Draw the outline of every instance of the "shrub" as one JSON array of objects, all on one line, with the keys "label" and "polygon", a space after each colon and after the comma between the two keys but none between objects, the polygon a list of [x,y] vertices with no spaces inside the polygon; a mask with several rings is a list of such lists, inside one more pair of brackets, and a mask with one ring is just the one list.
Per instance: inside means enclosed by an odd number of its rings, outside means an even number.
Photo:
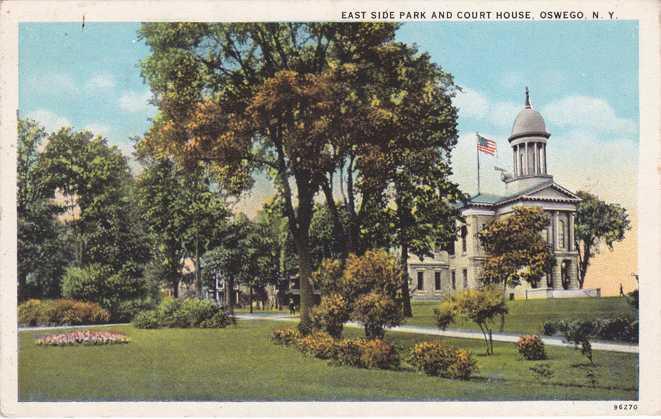
[{"label": "shrub", "polygon": [[121,322],[131,322],[135,316],[142,312],[153,309],[156,305],[152,299],[148,298],[136,298],[133,299],[121,301],[115,306],[112,315],[114,321]]},{"label": "shrub", "polygon": [[541,360],[546,359],[546,355],[544,347],[544,343],[540,337],[535,335],[528,335],[526,336],[521,336],[516,343],[517,350],[525,359],[530,360]]},{"label": "shrub", "polygon": [[360,322],[364,325],[365,334],[368,339],[382,339],[385,333],[384,328],[399,325],[403,319],[403,312],[400,304],[396,303],[392,298],[380,292],[373,292],[360,296],[353,305],[352,318]]},{"label": "shrub", "polygon": [[315,328],[320,329],[326,332],[334,338],[340,338],[343,330],[343,324],[349,320],[349,311],[347,302],[340,294],[331,294],[322,298],[320,304],[312,310],[312,320]]},{"label": "shrub", "polygon": [[620,316],[619,317],[607,319],[596,319],[593,323],[593,328],[592,335],[599,338],[609,340],[617,340],[630,342],[637,341],[637,337],[636,324],[635,326],[636,321],[628,317]]},{"label": "shrub", "polygon": [[347,261],[346,267],[340,280],[339,288],[342,295],[351,303],[360,296],[371,292],[378,291],[395,300],[400,292],[403,275],[398,263],[396,259],[388,253],[382,250],[371,250],[360,256],[350,255]]},{"label": "shrub", "polygon": [[335,347],[335,361],[339,364],[354,367],[362,367],[361,352],[361,345],[364,339],[342,339],[337,341]]},{"label": "shrub", "polygon": [[312,280],[315,287],[321,291],[322,295],[326,295],[336,293],[340,290],[338,288],[343,271],[342,263],[340,260],[327,258],[322,260],[319,267],[312,275]]},{"label": "shrub", "polygon": [[298,339],[302,338],[303,336],[297,329],[293,328],[282,328],[278,329],[274,329],[271,335],[271,339],[274,343],[286,346],[294,345]]},{"label": "shrub", "polygon": [[543,325],[543,334],[546,336],[552,336],[558,331],[557,324],[556,322],[552,321],[545,321]]},{"label": "shrub", "polygon": [[36,339],[36,344],[46,346],[60,346],[83,345],[116,344],[128,343],[129,341],[128,337],[122,334],[110,332],[83,330],[60,334],[49,335]]},{"label": "shrub", "polygon": [[106,323],[110,320],[110,314],[96,303],[79,301],[67,299],[58,299],[56,300],[29,300],[19,305],[18,310],[18,323],[22,326],[45,326],[68,325],[95,324]]},{"label": "shrub", "polygon": [[569,322],[562,322],[561,329],[565,338],[569,343],[573,343],[576,348],[580,345],[582,354],[594,365],[591,343],[590,343],[589,338],[594,329],[593,323],[589,321],[584,321],[576,320]]},{"label": "shrub", "polygon": [[627,294],[627,302],[636,310],[640,309],[639,308],[639,291],[640,290],[636,289]]},{"label": "shrub", "polygon": [[473,359],[472,354],[468,351],[454,348],[441,342],[433,342],[429,341],[416,344],[409,356],[408,360],[417,370],[424,371],[427,375],[438,376],[454,379],[469,379],[472,373],[477,372],[477,362]]},{"label": "shrub", "polygon": [[295,343],[297,348],[303,353],[322,359],[329,359],[334,358],[335,352],[335,340],[327,333],[321,331],[317,331],[297,339]]},{"label": "shrub", "polygon": [[137,315],[133,325],[139,328],[145,328],[168,327],[173,328],[178,327],[185,328],[189,327],[210,328],[222,328],[237,322],[232,314],[223,310],[208,300],[191,298],[182,301],[170,298],[166,298],[153,310],[147,310]]},{"label": "shrub", "polygon": [[371,368],[388,369],[399,366],[400,360],[397,352],[393,345],[380,339],[368,339],[359,342],[360,354],[360,367],[371,369]]},{"label": "shrub", "polygon": [[161,320],[156,310],[149,310],[138,313],[132,320],[133,325],[137,328],[144,329],[156,329],[161,327]]},{"label": "shrub", "polygon": [[446,330],[449,325],[454,321],[454,316],[452,310],[451,304],[448,300],[441,303],[439,308],[433,310],[436,321],[437,327],[442,330]]}]

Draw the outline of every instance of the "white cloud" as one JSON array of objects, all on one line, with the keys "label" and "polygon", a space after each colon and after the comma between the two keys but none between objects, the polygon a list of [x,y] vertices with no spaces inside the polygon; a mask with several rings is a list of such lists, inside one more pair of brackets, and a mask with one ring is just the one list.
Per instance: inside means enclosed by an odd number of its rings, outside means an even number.
[{"label": "white cloud", "polygon": [[107,138],[110,134],[111,129],[108,125],[100,123],[93,122],[87,124],[82,128],[90,131],[95,135],[100,135]]},{"label": "white cloud", "polygon": [[489,106],[488,99],[476,91],[469,88],[462,88],[463,91],[458,93],[452,103],[459,109],[459,113],[461,117],[476,119],[482,119],[488,111]]},{"label": "white cloud", "polygon": [[114,87],[116,83],[114,78],[111,74],[107,73],[100,73],[90,78],[86,83],[86,88],[89,90],[110,89]]},{"label": "white cloud", "polygon": [[45,109],[38,109],[28,113],[26,116],[27,118],[32,119],[40,123],[45,128],[48,133],[53,132],[58,130],[63,127],[71,127],[72,125],[70,121],[65,117],[55,114],[55,113]]},{"label": "white cloud", "polygon": [[37,76],[28,81],[29,86],[42,94],[60,94],[75,95],[79,94],[79,89],[72,77],[66,74],[60,73],[49,73]]},{"label": "white cloud", "polygon": [[618,117],[613,109],[607,101],[599,98],[584,96],[570,96],[550,103],[542,108],[541,112],[548,122],[558,127],[565,128],[583,130],[588,130],[600,133],[611,133],[626,136],[634,135],[637,131],[637,126],[635,122],[631,120]]},{"label": "white cloud", "polygon": [[497,102],[490,105],[488,114],[486,116],[487,120],[493,125],[502,128],[511,128],[516,115],[521,111],[522,107],[520,104],[516,104],[512,102]]},{"label": "white cloud", "polygon": [[119,99],[119,106],[123,111],[135,113],[136,112],[147,112],[153,110],[153,106],[148,103],[148,102],[151,97],[151,94],[148,90],[143,93],[132,91],[128,91],[123,93]]}]

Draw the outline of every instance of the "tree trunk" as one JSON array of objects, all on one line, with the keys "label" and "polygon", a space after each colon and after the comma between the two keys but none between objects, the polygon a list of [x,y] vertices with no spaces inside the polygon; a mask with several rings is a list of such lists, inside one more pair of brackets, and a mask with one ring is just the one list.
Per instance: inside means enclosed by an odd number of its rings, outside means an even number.
[{"label": "tree trunk", "polygon": [[311,311],[313,304],[313,288],[311,280],[312,269],[311,256],[307,244],[307,240],[300,238],[294,241],[296,242],[299,265],[299,279],[300,301],[300,322],[304,325],[309,325],[311,318]]},{"label": "tree trunk", "polygon": [[406,243],[400,242],[401,249],[400,262],[400,267],[402,271],[403,275],[401,288],[402,292],[403,308],[405,318],[406,317],[413,317],[412,311],[411,300],[409,286],[408,263],[408,244]]},{"label": "tree trunk", "polygon": [[199,233],[196,233],[195,244],[195,279],[196,293],[199,299],[203,297],[202,292],[202,285],[200,268],[199,257]]},{"label": "tree trunk", "polygon": [[227,280],[226,293],[226,299],[227,303],[228,311],[233,314],[234,312],[234,281],[233,277],[230,276]]},{"label": "tree trunk", "polygon": [[344,242],[343,250],[341,256],[341,257],[345,261],[349,253],[355,252],[351,236],[347,234],[341,221],[337,207],[335,203],[331,187],[327,181],[322,182],[322,188],[332,220],[334,228],[338,235],[340,240]]},{"label": "tree trunk", "polygon": [[252,315],[253,311],[253,288],[251,285],[249,288],[249,307],[250,305],[249,311]]},{"label": "tree trunk", "polygon": [[172,289],[174,299],[179,298],[179,286],[180,280],[178,276],[176,276],[175,280],[174,280]]},{"label": "tree trunk", "polygon": [[578,272],[579,288],[583,290],[584,282],[589,265],[590,253],[591,249],[589,244],[585,243],[584,250],[582,253],[580,246],[576,242],[576,249],[578,250],[579,258]]}]

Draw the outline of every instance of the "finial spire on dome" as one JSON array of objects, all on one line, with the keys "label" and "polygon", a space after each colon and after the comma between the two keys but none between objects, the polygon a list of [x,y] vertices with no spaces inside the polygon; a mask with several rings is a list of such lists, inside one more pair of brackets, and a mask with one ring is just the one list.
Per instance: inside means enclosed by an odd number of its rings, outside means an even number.
[{"label": "finial spire on dome", "polygon": [[527,86],[525,88],[525,108],[526,108],[530,109],[531,107],[529,96],[529,90]]}]

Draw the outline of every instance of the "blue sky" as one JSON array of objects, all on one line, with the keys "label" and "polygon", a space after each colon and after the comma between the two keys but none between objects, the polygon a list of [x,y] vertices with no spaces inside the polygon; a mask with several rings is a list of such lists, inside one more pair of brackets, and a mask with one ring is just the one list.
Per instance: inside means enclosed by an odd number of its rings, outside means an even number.
[{"label": "blue sky", "polygon": [[[496,140],[499,148],[499,158],[483,157],[483,191],[503,192],[492,164],[510,167],[510,151],[506,140],[517,112],[523,107],[523,86],[529,86],[534,107],[542,113],[552,134],[548,147],[549,169],[560,183],[572,189],[589,189],[609,200],[635,206],[635,183],[638,147],[638,24],[632,21],[601,22],[583,21],[579,22],[436,22],[406,23],[398,33],[399,40],[417,44],[453,75],[464,91],[455,101],[460,110],[460,140],[454,155],[455,178],[466,191],[475,192],[475,131]],[[126,152],[130,152],[129,137],[143,134],[155,109],[146,103],[150,93],[142,81],[137,64],[150,51],[136,36],[137,23],[87,23],[83,30],[80,23],[21,23],[19,36],[20,74],[19,103],[21,116],[35,118],[51,130],[66,125],[90,129],[106,136]],[[260,200],[271,192],[265,182],[259,182],[254,199]]]}]

